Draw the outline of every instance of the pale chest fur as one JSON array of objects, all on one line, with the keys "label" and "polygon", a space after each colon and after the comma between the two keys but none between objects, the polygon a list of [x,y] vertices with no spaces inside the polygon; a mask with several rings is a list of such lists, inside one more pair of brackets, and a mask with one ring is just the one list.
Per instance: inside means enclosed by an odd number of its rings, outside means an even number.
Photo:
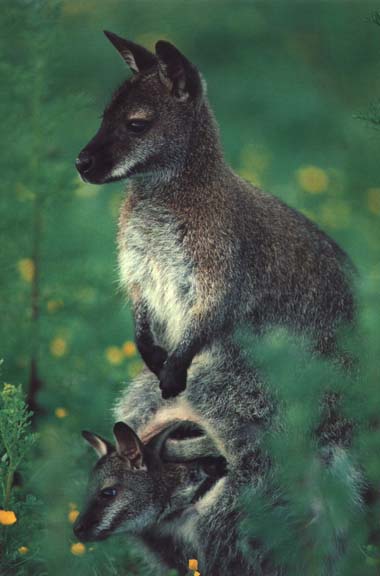
[{"label": "pale chest fur", "polygon": [[192,262],[186,255],[182,241],[181,225],[174,215],[163,209],[141,204],[133,210],[119,232],[119,264],[122,283],[130,293],[137,288],[139,295],[147,305],[153,331],[159,343],[170,351],[179,344],[189,317],[189,312],[194,303],[195,295],[195,281]]}]

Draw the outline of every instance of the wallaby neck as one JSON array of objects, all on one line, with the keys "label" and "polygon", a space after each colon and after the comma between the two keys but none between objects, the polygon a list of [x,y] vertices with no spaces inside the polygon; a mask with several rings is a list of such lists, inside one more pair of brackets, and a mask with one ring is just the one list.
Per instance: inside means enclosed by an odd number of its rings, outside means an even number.
[{"label": "wallaby neck", "polygon": [[204,179],[212,178],[226,168],[221,145],[219,131],[217,124],[212,111],[207,101],[205,99],[197,115],[194,119],[194,123],[190,138],[187,156],[185,160],[181,176],[193,180],[195,176],[203,181]]},{"label": "wallaby neck", "polygon": [[184,203],[189,202],[194,203],[196,197],[205,192],[210,193],[213,188],[213,183],[222,178],[224,174],[231,173],[224,160],[217,123],[206,99],[201,106],[193,120],[193,128],[190,135],[186,156],[179,161],[173,168],[160,172],[140,175],[132,179],[131,192],[138,197],[153,197],[159,202],[165,203],[175,201]]}]

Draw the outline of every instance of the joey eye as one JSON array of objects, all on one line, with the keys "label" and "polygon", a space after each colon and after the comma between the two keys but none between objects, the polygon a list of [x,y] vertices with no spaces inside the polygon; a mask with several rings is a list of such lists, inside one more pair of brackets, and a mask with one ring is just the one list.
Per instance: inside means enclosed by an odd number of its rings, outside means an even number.
[{"label": "joey eye", "polygon": [[101,490],[100,494],[102,498],[113,498],[116,496],[117,492],[116,488],[109,487],[111,488],[106,488],[102,490]]},{"label": "joey eye", "polygon": [[127,129],[131,132],[138,134],[143,133],[149,127],[150,123],[149,121],[141,119],[134,119],[136,120],[131,120],[127,122]]}]

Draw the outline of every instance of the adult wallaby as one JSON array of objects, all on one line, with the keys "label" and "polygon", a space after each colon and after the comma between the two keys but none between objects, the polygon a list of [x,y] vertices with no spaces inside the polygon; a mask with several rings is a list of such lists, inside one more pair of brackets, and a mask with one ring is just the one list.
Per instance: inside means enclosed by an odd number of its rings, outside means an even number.
[{"label": "adult wallaby", "polygon": [[98,184],[131,178],[130,192],[121,209],[118,240],[121,278],[133,301],[137,346],[147,366],[158,376],[164,399],[174,396],[186,388],[187,370],[196,354],[215,339],[223,338],[239,324],[250,323],[257,332],[269,325],[279,324],[311,335],[318,351],[329,354],[334,352],[337,326],[352,321],[354,303],[345,268],[351,267],[347,256],[334,241],[303,215],[241,179],[224,161],[217,125],[207,100],[205,85],[198,70],[169,42],[157,41],[155,54],[110,32],[104,32],[133,72],[133,77],[122,84],[105,110],[99,131],[78,156],[76,163],[79,173],[86,182]]},{"label": "adult wallaby", "polygon": [[114,425],[115,446],[97,435],[86,431],[83,436],[97,452],[99,459],[91,475],[88,503],[74,525],[74,532],[81,541],[102,540],[116,533],[125,532],[138,538],[154,555],[155,573],[159,573],[158,556],[162,567],[177,569],[181,575],[187,573],[187,559],[194,557],[195,550],[188,541],[181,542],[181,530],[197,512],[197,508],[209,491],[227,472],[225,460],[219,455],[205,436],[198,437],[198,447],[202,447],[201,453],[186,461],[182,461],[182,450],[176,451],[178,444],[192,442],[192,438],[186,439],[187,431],[185,422],[185,439],[175,440],[171,449],[165,446],[170,434],[179,429],[179,425],[169,426],[144,446],[132,429],[122,422]]}]

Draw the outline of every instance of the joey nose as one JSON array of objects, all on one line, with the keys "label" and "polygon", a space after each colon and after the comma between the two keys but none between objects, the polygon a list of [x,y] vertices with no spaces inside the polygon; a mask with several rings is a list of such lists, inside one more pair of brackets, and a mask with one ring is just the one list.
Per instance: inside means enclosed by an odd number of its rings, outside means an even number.
[{"label": "joey nose", "polygon": [[89,154],[85,152],[81,152],[83,153],[80,153],[76,160],[75,164],[78,171],[81,175],[84,175],[88,173],[92,168],[95,162],[94,157]]},{"label": "joey nose", "polygon": [[83,539],[85,532],[85,528],[81,519],[79,518],[75,523],[73,527],[73,531],[75,535],[79,540]]}]

